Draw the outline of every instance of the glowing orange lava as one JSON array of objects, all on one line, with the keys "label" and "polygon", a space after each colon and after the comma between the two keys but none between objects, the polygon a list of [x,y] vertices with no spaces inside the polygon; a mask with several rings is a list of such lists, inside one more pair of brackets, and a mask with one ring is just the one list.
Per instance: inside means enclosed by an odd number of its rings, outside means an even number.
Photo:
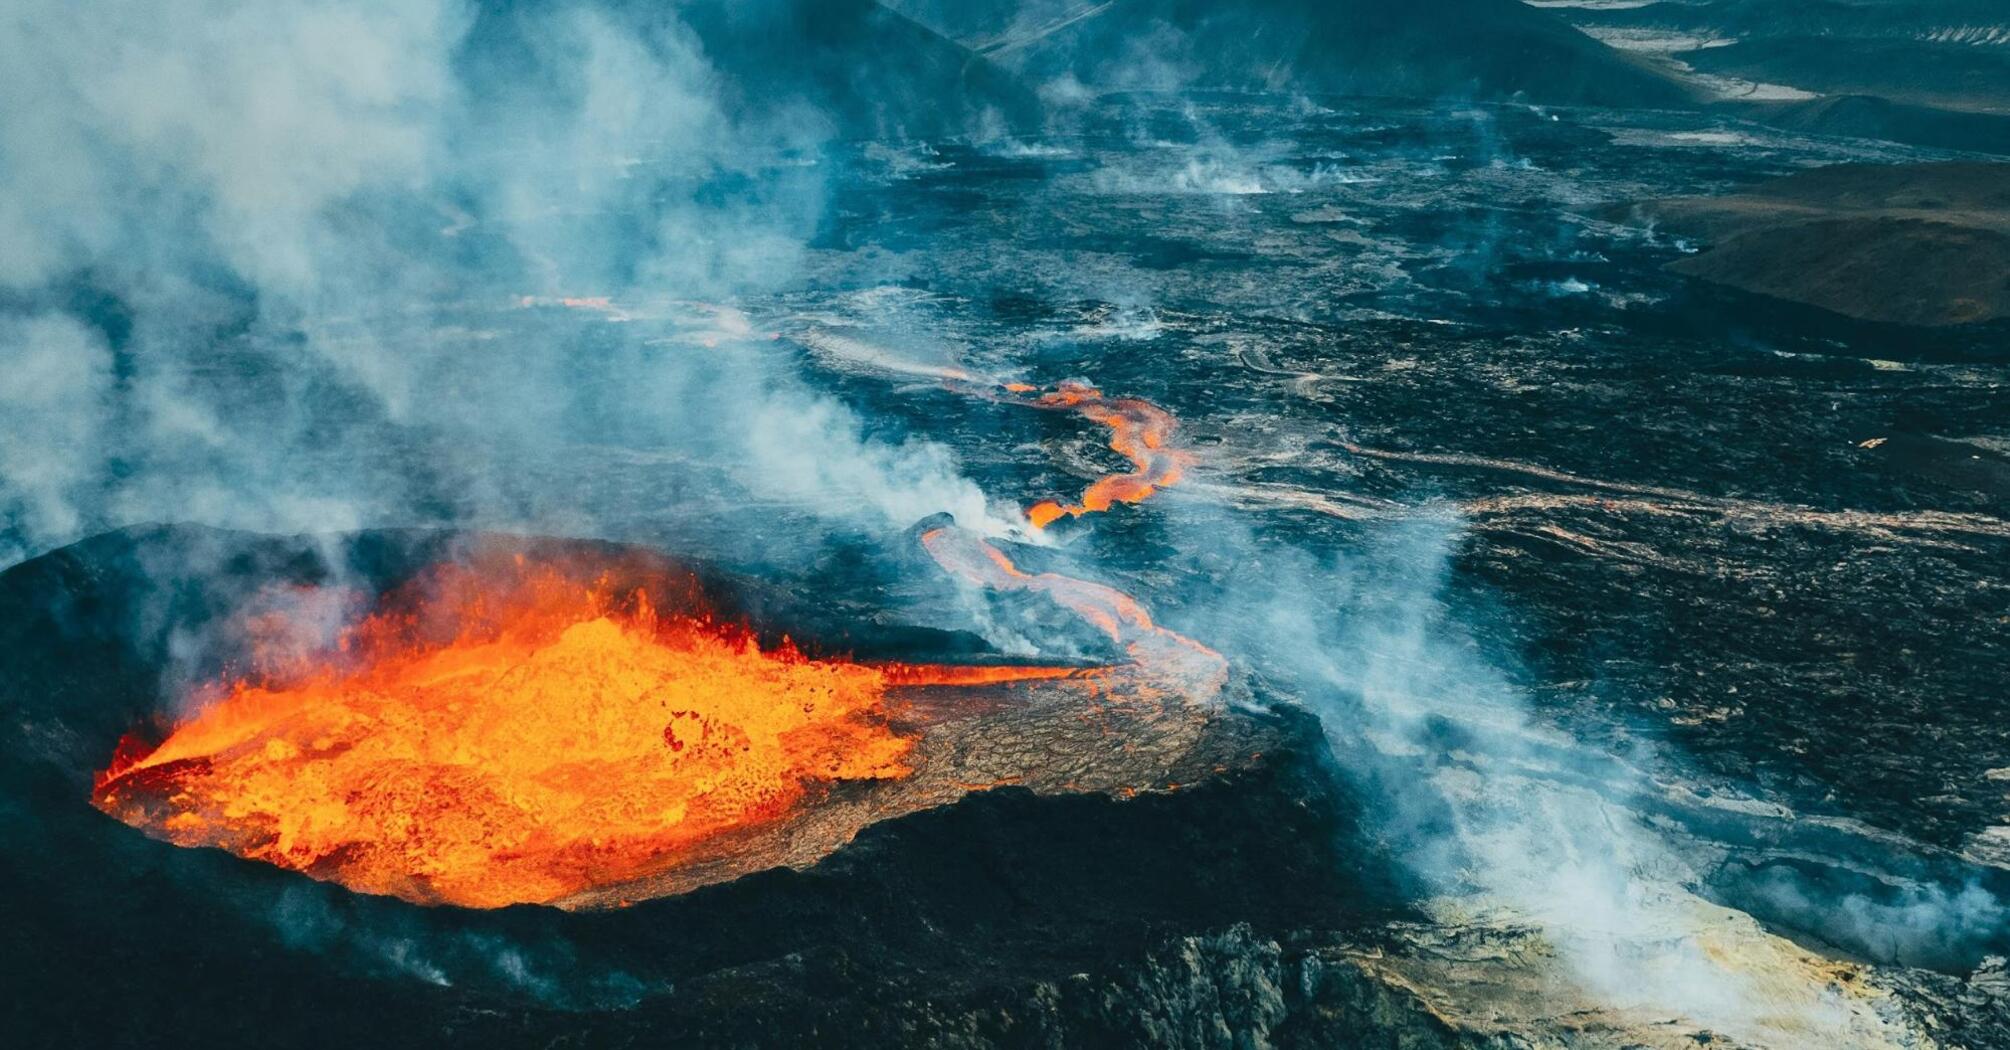
[{"label": "glowing orange lava", "polygon": [[265,676],[221,686],[221,696],[150,751],[129,737],[100,778],[93,802],[107,813],[176,844],[214,846],[369,892],[477,907],[559,900],[573,893],[665,870],[697,843],[783,818],[835,782],[907,777],[913,738],[888,722],[887,689],[901,686],[978,684],[1074,674],[1070,668],[874,665],[806,658],[786,643],[764,652],[746,631],[712,622],[702,608],[659,613],[645,590],[621,590],[520,559],[502,567],[443,566],[387,599],[376,613],[341,634],[338,647]]},{"label": "glowing orange lava", "polygon": [[1193,457],[1172,443],[1177,423],[1170,413],[1142,400],[1107,397],[1087,384],[1064,382],[1034,402],[1041,407],[1072,410],[1110,429],[1109,447],[1126,457],[1135,466],[1131,472],[1103,477],[1086,488],[1080,503],[1065,505],[1055,501],[1038,502],[1026,510],[1028,519],[1036,528],[1044,528],[1061,518],[1106,511],[1117,502],[1138,503],[1180,480]]}]

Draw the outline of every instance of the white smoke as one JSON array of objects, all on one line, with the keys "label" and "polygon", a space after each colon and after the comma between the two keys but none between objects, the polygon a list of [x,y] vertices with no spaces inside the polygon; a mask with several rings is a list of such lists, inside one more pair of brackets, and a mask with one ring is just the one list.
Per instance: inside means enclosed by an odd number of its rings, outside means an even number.
[{"label": "white smoke", "polygon": [[1259,541],[1219,522],[1208,531],[1218,550],[1233,550],[1264,583],[1261,593],[1231,591],[1203,635],[1239,647],[1263,673],[1289,681],[1324,723],[1342,765],[1362,781],[1383,837],[1431,891],[1430,905],[1448,922],[1499,916],[1537,929],[1592,999],[1614,1010],[1676,1017],[1765,1045],[1785,1031],[1841,1042],[1860,1016],[1837,1006],[1821,986],[1786,967],[1739,958],[1767,942],[1754,925],[1698,898],[1699,872],[1628,805],[1645,786],[1636,771],[1645,754],[1617,759],[1591,751],[1535,720],[1526,695],[1450,603],[1450,569],[1463,526],[1451,513],[1429,509],[1374,536],[1357,552],[1321,557]]},{"label": "white smoke", "polygon": [[[749,486],[793,502],[822,507],[833,516],[847,516],[862,510],[872,512],[888,528],[901,528],[931,514],[947,511],[972,528],[996,532],[1004,525],[994,521],[983,492],[961,472],[952,452],[937,443],[917,441],[890,443],[865,437],[855,416],[841,404],[828,398],[805,397],[776,408],[776,414],[748,434],[748,452],[757,467],[744,475]],[[805,448],[819,448],[817,456],[802,455]]]},{"label": "white smoke", "polygon": [[[0,386],[0,476],[9,482],[0,492],[0,512],[34,534],[72,534],[84,523],[75,501],[78,491],[93,484],[104,468],[105,450],[101,435],[109,426],[114,381],[111,354],[98,333],[61,314],[40,314],[26,317],[0,317],[0,361],[7,362],[8,380]],[[11,562],[22,554],[0,533],[0,563]]]},{"label": "white smoke", "polygon": [[[826,171],[804,159],[831,139],[831,120],[797,105],[732,113],[729,84],[678,18],[584,4],[529,5],[498,14],[458,1],[178,0],[77,5],[25,0],[9,8],[0,37],[0,93],[10,104],[0,128],[0,359],[0,423],[0,562],[10,562],[105,526],[164,519],[286,531],[433,522],[589,529],[600,510],[538,487],[527,460],[561,461],[611,428],[705,452],[748,486],[864,529],[944,510],[970,515],[982,505],[941,448],[870,435],[843,403],[809,393],[777,355],[637,351],[675,325],[598,330],[498,317],[525,296],[726,302],[786,285],[824,208]],[[481,19],[496,19],[521,47],[478,47]]]},{"label": "white smoke", "polygon": [[301,0],[255,5],[213,0],[77,5],[25,0],[10,11],[11,31],[0,35],[0,80],[13,104],[0,146],[11,188],[0,208],[0,280],[28,287],[79,266],[129,268],[195,262],[211,251],[261,289],[304,291],[316,286],[316,249],[335,232],[329,206],[368,188],[417,185],[437,162],[438,127],[454,91],[447,60],[463,24],[461,5],[442,0],[340,4]]}]

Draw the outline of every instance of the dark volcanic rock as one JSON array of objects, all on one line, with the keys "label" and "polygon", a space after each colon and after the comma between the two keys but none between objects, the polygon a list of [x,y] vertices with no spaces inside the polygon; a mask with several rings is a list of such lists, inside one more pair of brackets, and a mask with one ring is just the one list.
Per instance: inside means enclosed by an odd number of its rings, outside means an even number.
[{"label": "dark volcanic rock", "polygon": [[1952,1046],[1977,1048],[2010,1046],[2010,967],[2002,956],[1992,957],[1965,978],[1935,974],[1912,974],[1906,982],[1916,1004],[1911,1009],[1925,1019],[1927,1028]]}]

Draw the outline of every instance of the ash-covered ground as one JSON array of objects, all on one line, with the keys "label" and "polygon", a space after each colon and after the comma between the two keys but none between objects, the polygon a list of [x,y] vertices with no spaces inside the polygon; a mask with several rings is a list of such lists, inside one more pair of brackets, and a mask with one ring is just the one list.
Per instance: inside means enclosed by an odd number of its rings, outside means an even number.
[{"label": "ash-covered ground", "polygon": [[[1105,95],[1041,126],[763,145],[760,162],[692,175],[677,149],[613,142],[588,187],[551,156],[499,154],[533,197],[501,219],[464,196],[430,201],[413,256],[478,258],[479,275],[355,279],[309,309],[266,312],[275,278],[188,282],[219,307],[160,312],[185,285],[133,289],[100,271],[53,282],[6,304],[82,319],[104,358],[96,459],[70,473],[30,473],[4,540],[16,620],[6,712],[20,730],[5,870],[36,979],[14,1009],[39,1046],[88,1037],[89,1004],[124,999],[110,1042],[148,1043],[154,1016],[208,1042],[313,1038],[503,1045],[914,1041],[950,1045],[2002,1045],[2010,1030],[2010,733],[2004,705],[2010,626],[2010,329],[1881,325],[1703,283],[1667,268],[1708,246],[1649,224],[1634,202],[1725,194],[1817,165],[1946,161],[1954,153],[1771,129],[1729,113],[1366,99],[1284,92]],[[284,535],[382,526],[480,528],[638,543],[756,577],[834,622],[949,632],[986,658],[1108,659],[1094,635],[1048,607],[960,585],[922,551],[914,525],[947,511],[1027,569],[1110,584],[1229,662],[1232,686],[1208,738],[1224,758],[1211,778],[1140,793],[993,791],[881,823],[829,857],[617,912],[463,914],[350,895],[206,851],[177,851],[61,798],[119,722],[159,704],[145,658],[174,650],[150,619],[135,655],[74,624],[148,607],[146,581],[250,571],[191,538],[106,537],[38,561],[30,556],[107,527],[183,519]],[[1130,468],[1102,425],[997,393],[1076,382],[1167,410],[1189,463],[1150,499],[1031,530],[1020,513]],[[697,205],[642,235],[627,220],[671,198]],[[53,419],[80,383],[41,371]],[[595,237],[622,245],[619,264],[577,266]],[[134,875],[71,873],[66,849]],[[74,621],[54,596],[102,600]]]}]

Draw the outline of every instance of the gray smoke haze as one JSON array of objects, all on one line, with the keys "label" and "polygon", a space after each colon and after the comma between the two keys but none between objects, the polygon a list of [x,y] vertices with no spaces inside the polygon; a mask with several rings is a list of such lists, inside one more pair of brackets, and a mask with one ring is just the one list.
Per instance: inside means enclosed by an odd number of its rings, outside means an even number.
[{"label": "gray smoke haze", "polygon": [[443,928],[430,923],[429,916],[372,908],[366,918],[337,903],[324,886],[292,885],[273,902],[269,919],[290,949],[342,955],[365,972],[413,979],[443,987],[458,987],[523,996],[559,1009],[625,1009],[652,993],[665,991],[624,972],[582,962],[573,947],[562,938],[515,938],[476,930]]},{"label": "gray smoke haze", "polygon": [[[0,494],[0,513],[17,525],[14,531],[37,535],[73,535],[81,524],[74,502],[81,491],[95,484],[104,458],[103,431],[108,420],[113,382],[111,355],[100,333],[59,312],[0,318],[0,356],[9,366],[8,382],[0,391],[0,476],[8,482]],[[12,562],[9,549],[0,544],[0,561]]]},{"label": "gray smoke haze", "polygon": [[1753,902],[1754,908],[1798,928],[1813,931],[1832,944],[1876,961],[1962,972],[1971,970],[1992,952],[2000,954],[2010,930],[2010,910],[1996,894],[1972,881],[1957,885],[1908,882],[1876,888],[1878,892],[1840,890],[1776,866],[1754,874],[1740,889]]},{"label": "gray smoke haze", "polygon": [[[76,6],[26,0],[0,35],[0,93],[11,101],[0,140],[0,369],[0,565],[124,522],[177,519],[281,531],[432,522],[586,529],[600,512],[543,483],[572,448],[621,436],[763,498],[798,502],[829,521],[882,529],[940,509],[982,521],[985,504],[943,448],[871,434],[843,403],[811,393],[731,302],[787,283],[824,207],[835,122],[811,105],[734,106],[733,85],[679,18],[593,4],[527,4],[482,10],[463,2],[239,4],[218,0]],[[666,304],[643,323],[597,325],[554,304],[565,297]]]}]

